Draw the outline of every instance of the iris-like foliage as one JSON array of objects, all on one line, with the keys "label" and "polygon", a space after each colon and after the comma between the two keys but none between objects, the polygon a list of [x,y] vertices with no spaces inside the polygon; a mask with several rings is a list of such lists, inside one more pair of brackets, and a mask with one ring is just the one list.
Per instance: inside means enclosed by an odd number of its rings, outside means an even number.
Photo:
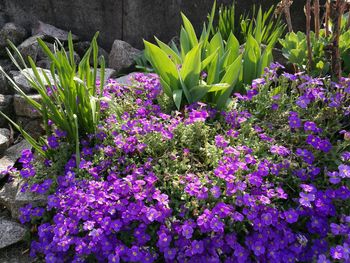
[{"label": "iris-like foliage", "polygon": [[274,11],[275,7],[271,6],[267,11],[263,12],[261,5],[257,10],[255,6],[253,8],[252,13],[242,14],[237,21],[235,3],[233,2],[231,6],[221,5],[219,9],[218,25],[213,32],[220,32],[224,40],[227,40],[232,32],[242,44],[245,43],[250,35],[254,36],[254,37],[259,44],[263,44],[274,47],[278,40],[283,34],[286,27],[279,15],[276,19],[274,16]]},{"label": "iris-like foliage", "polygon": [[206,102],[220,109],[224,108],[229,102],[229,98],[233,91],[238,92],[244,91],[244,84],[250,84],[252,80],[262,74],[265,67],[269,66],[272,60],[272,56],[271,47],[266,47],[264,51],[252,35],[248,36],[247,41],[244,47],[244,51],[240,50],[240,46],[236,37],[231,33],[227,41],[223,39],[219,31],[211,38],[210,33],[212,27],[215,11],[215,4],[214,4],[208,26],[204,25],[200,38],[198,39],[190,20],[182,13],[183,24],[180,34],[180,51],[174,44],[170,46],[156,38],[158,46],[144,40],[145,46],[146,58],[149,60],[155,71],[160,76],[160,80],[166,94],[173,99],[177,108],[179,109],[184,106],[199,101]]},{"label": "iris-like foliage", "polygon": [[[100,84],[96,84],[99,63],[98,56],[97,33],[93,39],[90,47],[78,65],[76,63],[74,58],[73,41],[70,33],[68,39],[68,51],[66,51],[63,45],[57,41],[53,53],[49,48],[41,39],[38,39],[38,43],[51,62],[51,68],[49,73],[43,70],[37,68],[32,58],[27,58],[31,68],[30,70],[25,60],[17,49],[11,42],[10,45],[15,54],[8,50],[9,56],[17,67],[26,78],[32,88],[40,94],[41,98],[40,102],[35,101],[29,96],[1,69],[2,73],[6,75],[15,90],[26,99],[26,100],[34,109],[40,113],[43,119],[47,134],[51,134],[51,129],[47,123],[52,122],[58,129],[67,133],[67,138],[76,149],[77,156],[79,152],[79,138],[89,134],[95,133],[97,125],[100,119],[100,105],[104,80],[104,73],[105,65],[104,58],[101,56],[100,63],[101,67]],[[39,144],[17,125],[15,125],[39,152],[43,153]],[[91,58],[93,65],[92,69],[90,65]]]}]

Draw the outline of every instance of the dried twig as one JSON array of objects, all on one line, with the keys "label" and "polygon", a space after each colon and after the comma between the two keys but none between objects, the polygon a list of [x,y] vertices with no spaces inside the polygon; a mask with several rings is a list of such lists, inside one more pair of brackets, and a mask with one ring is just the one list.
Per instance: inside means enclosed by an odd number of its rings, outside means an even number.
[{"label": "dried twig", "polygon": [[290,7],[293,3],[293,0],[281,0],[278,4],[276,8],[276,14],[279,14],[284,13],[288,27],[289,32],[292,32],[293,30],[292,24],[290,11]]},{"label": "dried twig", "polygon": [[340,79],[342,75],[341,62],[340,52],[339,45],[339,40],[341,32],[341,23],[342,17],[345,11],[347,4],[345,0],[338,0],[332,5],[331,16],[334,24],[334,28],[332,46],[332,70],[334,75],[339,79]]},{"label": "dried twig", "polygon": [[315,31],[315,35],[316,39],[319,39],[320,29],[320,5],[319,0],[315,0],[314,3],[313,9],[314,11],[314,21]]},{"label": "dried twig", "polygon": [[310,36],[311,26],[311,0],[307,0],[305,8],[306,22],[306,34],[307,40],[308,58],[308,64],[307,66],[309,71],[310,71],[312,64],[312,57],[311,40]]},{"label": "dried twig", "polygon": [[331,13],[331,9],[330,0],[326,0],[326,7],[325,22],[326,36],[328,37],[330,33],[329,30],[329,24]]}]

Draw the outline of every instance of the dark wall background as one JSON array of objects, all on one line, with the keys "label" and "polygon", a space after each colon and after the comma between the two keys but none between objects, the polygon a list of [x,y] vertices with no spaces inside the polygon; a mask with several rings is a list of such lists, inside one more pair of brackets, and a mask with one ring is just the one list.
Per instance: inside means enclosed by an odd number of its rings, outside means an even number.
[{"label": "dark wall background", "polygon": [[[96,31],[100,31],[100,44],[109,51],[114,39],[121,39],[128,42],[134,46],[140,48],[142,47],[142,38],[152,39],[154,34],[164,41],[168,41],[179,32],[181,21],[180,11],[184,12],[194,24],[196,28],[200,28],[212,6],[214,0],[0,0],[0,12],[5,13],[10,21],[14,21],[24,26],[28,29],[38,20],[51,24],[57,27],[71,31],[82,38],[88,40],[93,36]],[[303,29],[305,24],[304,20],[303,7],[305,1],[301,0],[294,1],[292,12],[293,22],[297,29]],[[263,1],[259,0],[237,0],[237,12],[243,12],[250,9],[253,4],[261,4],[265,9],[278,2],[278,0]],[[229,4],[233,0],[218,0],[218,4]]]}]

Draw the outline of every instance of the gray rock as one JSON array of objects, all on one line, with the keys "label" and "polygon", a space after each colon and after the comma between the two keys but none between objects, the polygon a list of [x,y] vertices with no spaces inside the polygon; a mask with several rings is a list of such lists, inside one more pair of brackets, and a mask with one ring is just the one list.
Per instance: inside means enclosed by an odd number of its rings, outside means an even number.
[{"label": "gray rock", "polygon": [[16,222],[5,219],[0,219],[0,234],[1,232],[0,239],[0,249],[4,248],[13,244],[15,244],[23,240],[27,231],[27,229],[18,223]]},{"label": "gray rock", "polygon": [[36,66],[37,66],[44,69],[50,69],[51,64],[50,60],[46,59],[41,59],[43,60],[40,60],[36,62]]},{"label": "gray rock", "polygon": [[0,250],[0,255],[1,263],[34,263],[34,262],[38,263],[39,261],[34,259],[30,257],[28,244],[25,243],[27,242],[21,242],[14,245],[13,245]]},{"label": "gray rock", "polygon": [[11,134],[9,130],[4,128],[1,128],[0,131],[0,155],[1,155],[6,151],[10,144],[10,136]]},{"label": "gray rock", "polygon": [[41,39],[45,36],[41,35],[35,35],[37,36],[33,36],[27,39],[23,42],[17,47],[22,56],[26,61],[28,64],[28,57],[30,57],[32,58],[34,62],[36,62],[39,50],[40,49],[41,49],[37,40],[37,39],[41,38]]},{"label": "gray rock", "polygon": [[116,82],[122,85],[131,85],[135,74],[138,74],[135,72],[133,73],[131,73],[127,75],[120,77],[116,79]]},{"label": "gray rock", "polygon": [[[4,95],[0,94],[0,111],[1,111],[5,114],[10,117],[12,117],[13,109],[12,100],[13,102],[13,96],[9,95]],[[1,116],[0,117],[0,127],[4,127],[7,123],[7,120]]]},{"label": "gray rock", "polygon": [[[0,190],[0,205],[6,207],[12,214],[12,212],[11,208],[14,207],[14,203],[18,188],[20,183],[20,179],[18,178],[11,178],[11,181],[8,182],[4,184],[4,185]],[[15,211],[14,212],[15,215],[19,213]],[[19,157],[16,159],[17,160]]]},{"label": "gray rock", "polygon": [[[83,57],[87,51],[90,46],[91,42],[87,41],[81,41],[83,42],[78,42],[74,44],[74,49],[80,57]],[[108,64],[108,59],[109,55],[107,51],[100,47],[98,49],[98,57],[99,57],[103,56],[105,60],[107,66]],[[90,65],[94,64],[93,63],[92,59],[91,61],[90,59]]]},{"label": "gray rock", "polygon": [[[44,35],[45,40],[51,41],[55,41],[56,38],[60,41],[67,41],[68,39],[68,32],[51,25],[41,22],[43,21],[38,21],[34,27],[32,29],[32,35]],[[72,34],[72,37],[73,41],[77,41],[79,39],[77,35]]]},{"label": "gray rock", "polygon": [[109,67],[114,69],[118,72],[129,68],[135,64],[135,59],[140,52],[142,52],[133,47],[129,44],[128,43],[121,40],[115,40],[112,47],[109,57]]},{"label": "gray rock", "polygon": [[[115,77],[117,72],[116,71],[116,70],[110,68],[106,68],[105,71],[104,80],[105,84],[108,80],[108,79],[113,78]],[[100,79],[101,75],[101,70],[99,69],[97,69],[97,79],[101,80]]]},{"label": "gray rock", "polygon": [[33,119],[22,117],[17,117],[17,124],[18,124],[31,136],[35,139],[39,139],[41,136],[45,134],[45,131],[43,126],[43,122],[41,118],[37,119]]},{"label": "gray rock", "polygon": [[[13,80],[22,91],[27,94],[34,93],[35,90],[33,89],[27,79],[28,78],[35,78],[35,76],[32,69],[31,68],[27,68],[22,71],[23,72],[15,71],[11,72],[13,76]],[[38,72],[44,85],[49,85],[49,84],[46,80],[42,72],[44,71],[45,73],[48,77],[52,85],[54,82],[54,80],[51,74],[51,71],[43,68],[37,67]]]},{"label": "gray rock", "polygon": [[11,71],[10,73],[12,76],[13,80],[16,84],[23,92],[27,94],[35,92],[34,91],[34,89],[33,89],[28,81],[24,75],[19,71]]},{"label": "gray rock", "polygon": [[25,183],[24,179],[17,178],[13,178],[10,182],[6,183],[2,189],[0,189],[0,204],[6,207],[11,213],[11,218],[18,220],[20,216],[20,208],[30,203],[33,207],[41,206],[45,206],[47,203],[47,195],[41,195],[37,194],[27,191],[22,191],[22,188]]},{"label": "gray rock", "polygon": [[8,17],[5,12],[0,11],[0,28],[2,28],[8,21]]},{"label": "gray rock", "polygon": [[10,59],[0,59],[0,65],[3,69],[6,72],[10,72],[12,70],[16,69],[15,65],[14,65]]},{"label": "gray rock", "polygon": [[[22,141],[12,146],[5,151],[2,158],[0,160],[0,172],[7,169],[9,167],[13,167],[17,160],[21,155],[22,151],[26,149],[30,149],[32,148],[30,144],[25,140],[22,140]],[[0,200],[1,198],[1,193],[0,195]],[[1,205],[1,200],[0,203]]]},{"label": "gray rock", "polygon": [[[48,57],[46,53],[45,53],[41,47],[39,47],[37,56],[37,60],[44,60],[48,59]],[[55,45],[51,43],[47,42],[44,41],[47,46],[50,50],[50,51],[54,53],[55,51]]]},{"label": "gray rock", "polygon": [[[36,118],[40,118],[41,116],[41,114],[30,105],[25,98],[18,94],[15,94],[14,97],[14,106],[15,114],[18,116],[26,117],[34,119]],[[33,95],[28,95],[28,97],[29,97],[35,101],[40,103],[41,101],[41,97],[39,94],[35,94]]]},{"label": "gray rock", "polygon": [[16,45],[20,44],[25,38],[26,36],[26,30],[22,27],[16,24],[12,23],[6,23],[2,29],[0,31],[0,54],[5,56],[6,52],[5,47],[8,45],[6,40],[9,40]]},{"label": "gray rock", "polygon": [[0,94],[7,94],[5,95],[13,94],[13,89],[10,85],[7,79],[4,75],[0,73]]}]

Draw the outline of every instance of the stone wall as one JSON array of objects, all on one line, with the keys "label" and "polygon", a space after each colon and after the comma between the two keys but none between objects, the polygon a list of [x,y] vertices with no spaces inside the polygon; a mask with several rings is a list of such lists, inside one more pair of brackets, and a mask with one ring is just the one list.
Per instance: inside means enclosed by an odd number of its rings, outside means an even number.
[{"label": "stone wall", "polygon": [[[198,29],[201,26],[212,6],[213,0],[0,0],[0,24],[3,19],[16,22],[24,26],[28,29],[38,20],[45,22],[66,30],[70,30],[84,39],[89,40],[96,31],[101,31],[100,43],[105,49],[109,49],[115,39],[121,39],[138,48],[142,48],[142,38],[152,39],[154,34],[166,42],[178,33],[181,22],[180,11],[183,11],[191,20]],[[292,15],[296,28],[304,28],[304,23],[303,6],[305,1],[299,0],[294,2],[292,10]],[[261,4],[267,8],[271,5],[277,3],[277,0],[247,0],[243,1],[239,0],[237,3],[238,12],[243,12],[248,9],[254,4]],[[232,2],[232,0],[218,0],[219,5],[222,3],[227,4]]]}]

